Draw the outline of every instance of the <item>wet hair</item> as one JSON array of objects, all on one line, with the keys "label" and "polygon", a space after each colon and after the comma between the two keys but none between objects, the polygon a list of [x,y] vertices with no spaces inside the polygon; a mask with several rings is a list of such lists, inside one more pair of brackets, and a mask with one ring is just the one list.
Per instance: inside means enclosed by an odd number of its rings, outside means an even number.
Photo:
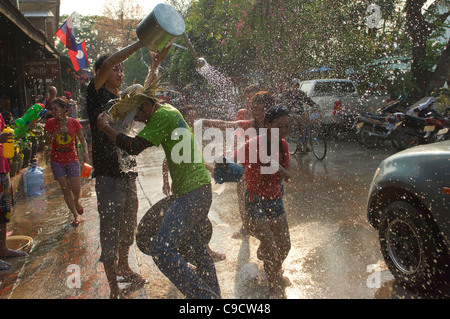
[{"label": "wet hair", "polygon": [[248,94],[260,92],[261,90],[259,86],[255,84],[252,84],[247,87],[246,87],[244,91],[244,95],[247,95]]},{"label": "wet hair", "polygon": [[110,54],[108,53],[104,54],[102,54],[97,60],[94,65],[94,70],[96,74],[99,69],[100,69],[106,59],[110,57]]},{"label": "wet hair", "polygon": [[283,105],[276,105],[268,110],[265,115],[264,122],[266,124],[270,124],[274,122],[275,120],[284,116],[289,116],[289,112],[288,108]]},{"label": "wet hair", "polygon": [[263,105],[265,110],[266,110],[274,106],[275,102],[275,100],[271,93],[267,91],[260,91],[253,96],[251,103],[252,106],[256,103],[262,104]]},{"label": "wet hair", "polygon": [[66,108],[67,111],[69,107],[69,103],[65,97],[59,97],[61,98],[57,98],[51,102],[53,103],[51,104],[56,104],[60,107],[62,108]]}]

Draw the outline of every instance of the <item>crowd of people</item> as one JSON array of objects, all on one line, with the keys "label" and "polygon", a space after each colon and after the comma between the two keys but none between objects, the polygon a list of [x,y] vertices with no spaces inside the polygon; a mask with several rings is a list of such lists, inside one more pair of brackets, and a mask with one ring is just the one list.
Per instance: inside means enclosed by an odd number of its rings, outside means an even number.
[{"label": "crowd of people", "polygon": [[[198,108],[194,105],[185,105],[178,109],[150,94],[143,93],[144,87],[136,84],[126,95],[136,95],[133,119],[146,125],[136,136],[128,136],[110,121],[110,101],[121,98],[120,88],[124,80],[123,62],[144,46],[138,41],[115,53],[101,56],[95,63],[95,75],[87,87],[85,108],[88,116],[92,142],[92,158],[90,158],[86,141],[76,116],[76,104],[67,91],[61,98],[57,96],[56,88],[50,87],[48,98],[38,97],[48,111],[45,121],[46,143],[51,149],[50,159],[52,172],[63,192],[65,201],[73,217],[72,226],[77,227],[84,210],[80,203],[80,167],[75,144],[76,139],[82,144],[84,160],[93,164],[100,228],[101,260],[109,285],[111,299],[125,297],[118,284],[118,275],[126,281],[138,284],[149,282],[130,268],[128,260],[129,249],[133,243],[137,223],[138,201],[136,183],[137,173],[135,156],[147,148],[162,146],[166,155],[163,165],[164,195],[175,194],[176,198],[165,213],[158,233],[152,245],[152,256],[156,265],[187,298],[222,298],[214,261],[226,259],[225,255],[211,250],[198,230],[204,228],[212,200],[211,183],[211,173],[215,167],[203,161],[177,161],[172,158],[172,150],[178,142],[170,137],[175,129],[185,129],[191,146],[191,154],[198,154],[198,147],[191,129],[194,121],[198,115]],[[285,139],[293,110],[300,115],[304,97],[294,91],[284,96],[282,105],[277,104],[273,94],[257,85],[250,85],[244,93],[246,105],[238,111],[234,121],[211,119],[202,119],[203,127],[255,129],[258,136],[247,139],[245,144],[234,153],[236,157],[243,152],[247,155],[241,163],[245,172],[237,187],[242,227],[232,237],[239,238],[251,235],[261,241],[256,255],[263,261],[269,284],[271,298],[284,297],[284,288],[291,283],[283,274],[282,265],[291,248],[288,224],[283,203],[283,183],[289,180],[289,153]],[[20,256],[25,252],[8,250],[3,237],[11,214],[8,202],[9,180],[7,163],[0,156],[0,179],[2,207],[0,218],[0,259],[15,255]],[[249,150],[253,149],[252,144],[265,140],[269,153],[272,129],[279,134],[279,147],[274,154],[269,154],[272,161],[277,162],[277,170],[269,175],[262,174],[260,169],[268,163],[259,162],[255,165],[249,162]],[[158,81],[157,69],[169,51],[170,46],[161,53],[151,53],[151,64],[146,83],[154,83]],[[190,234],[195,257],[192,268],[178,250],[186,234]],[[0,133],[0,144],[8,140],[9,136]],[[8,269],[10,265],[2,260],[0,270]],[[169,186],[169,173],[172,182]]]},{"label": "crowd of people", "polygon": [[[76,102],[72,99],[71,92],[64,92],[64,96],[58,97],[56,87],[51,86],[46,95],[38,95],[35,102],[41,104],[47,110],[42,119],[44,123],[45,140],[50,150],[50,162],[53,175],[60,187],[66,204],[73,216],[72,225],[76,227],[80,222],[80,216],[85,212],[80,203],[81,188],[80,167],[76,146],[80,143],[83,150],[83,161],[89,162],[89,152],[85,137],[82,132],[82,127],[78,120],[77,107]],[[24,257],[27,253],[21,250],[9,249],[7,243],[7,225],[11,219],[12,205],[11,194],[12,190],[9,161],[3,155],[3,143],[14,141],[13,133],[3,133],[3,129],[12,124],[12,117],[10,113],[5,111],[0,114],[0,158],[0,198],[1,202],[0,223],[0,271],[11,269],[11,264],[4,260],[14,257]],[[29,128],[33,130],[35,123],[31,123]],[[6,122],[2,115],[6,116]]]}]

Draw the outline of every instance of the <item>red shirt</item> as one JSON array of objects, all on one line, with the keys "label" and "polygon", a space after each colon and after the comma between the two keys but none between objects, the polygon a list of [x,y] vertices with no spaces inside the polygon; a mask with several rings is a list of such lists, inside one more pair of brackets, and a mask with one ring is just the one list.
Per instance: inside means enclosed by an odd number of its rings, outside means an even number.
[{"label": "red shirt", "polygon": [[[68,118],[67,127],[69,131],[65,134],[60,134],[55,140],[52,145],[51,150],[51,161],[60,163],[61,164],[68,164],[79,160],[77,154],[75,147],[75,138],[78,131],[82,129],[81,124],[77,120],[72,118]],[[51,134],[53,134],[61,127],[55,118],[50,118],[52,119],[47,120],[45,124],[44,129]]]},{"label": "red shirt", "polygon": [[[250,201],[252,201],[252,194],[255,194],[266,199],[276,199],[282,197],[280,180],[281,182],[280,174],[276,168],[274,162],[276,162],[280,165],[285,168],[289,167],[289,158],[288,145],[284,138],[281,141],[281,153],[278,148],[275,153],[270,156],[271,162],[270,160],[271,165],[263,164],[261,160],[265,161],[266,148],[265,137],[263,140],[262,135],[258,135],[250,140],[239,149],[236,153],[238,159],[246,168],[245,173],[245,177],[247,188],[250,194]],[[277,171],[274,173],[267,173],[275,170]],[[263,145],[259,145],[261,141],[263,141]]]}]

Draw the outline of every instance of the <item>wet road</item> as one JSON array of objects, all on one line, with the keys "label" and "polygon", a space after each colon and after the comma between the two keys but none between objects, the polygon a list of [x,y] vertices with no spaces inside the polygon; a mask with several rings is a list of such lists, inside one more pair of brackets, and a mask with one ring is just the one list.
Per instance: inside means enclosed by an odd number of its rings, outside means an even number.
[{"label": "wet road", "polygon": [[[291,158],[291,171],[292,181],[285,184],[285,206],[289,222],[292,248],[284,264],[284,272],[294,284],[286,289],[288,298],[373,298],[377,289],[367,287],[367,281],[371,273],[367,273],[367,267],[376,264],[383,266],[376,233],[366,221],[366,203],[369,186],[374,172],[380,161],[394,152],[389,146],[386,150],[368,150],[354,142],[337,142],[331,141],[326,159],[322,162],[316,160],[312,154],[305,156]],[[239,226],[239,217],[234,213],[237,209],[226,211],[220,208],[231,202],[235,202],[233,190],[230,186],[229,193],[216,197],[213,206],[219,213],[220,219],[236,231]],[[248,242],[242,241],[238,264],[255,263],[262,269],[262,264],[255,257],[258,241],[251,237]],[[267,293],[257,289],[253,291],[237,290],[231,297],[243,298],[266,297]],[[380,288],[382,282],[391,279],[386,272],[380,272]],[[225,241],[226,245],[235,246],[237,241]]]},{"label": "wet road", "polygon": [[[291,182],[285,184],[285,205],[289,222],[292,248],[283,266],[285,275],[290,278],[292,285],[286,289],[287,297],[293,299],[305,298],[314,299],[428,298],[405,290],[397,284],[384,264],[379,248],[377,232],[366,222],[366,203],[370,182],[378,163],[396,151],[386,142],[386,149],[368,150],[354,141],[329,141],[327,156],[323,162],[315,160],[312,154],[291,158]],[[35,239],[34,247],[20,273],[18,283],[11,298],[36,298],[36,290],[39,285],[39,298],[68,298],[82,296],[93,298],[86,290],[93,290],[86,279],[81,289],[75,291],[65,288],[66,270],[68,264],[86,263],[83,278],[93,278],[102,284],[103,295],[99,299],[109,295],[101,264],[97,262],[100,250],[97,231],[98,223],[95,209],[96,201],[93,179],[83,184],[82,204],[92,210],[84,217],[91,221],[75,230],[70,227],[70,216],[58,188],[54,182],[48,182],[46,194],[32,200],[19,202],[15,209],[21,211],[15,215],[9,229],[16,229],[15,234],[27,234]],[[227,254],[226,260],[215,263],[223,298],[229,299],[268,298],[268,290],[262,264],[255,256],[259,242],[254,238],[232,239],[231,235],[239,229],[241,223],[238,208],[235,183],[228,183],[220,194],[214,193],[213,202],[209,216],[213,225],[213,235],[210,245],[211,249]],[[139,171],[138,185],[140,206],[138,219],[142,217],[152,204],[163,198],[162,190],[161,165],[164,155],[162,149],[148,149],[138,157]],[[163,299],[184,298],[159,271],[151,258],[134,247],[131,254],[132,264],[150,283],[135,294],[132,298]],[[46,181],[52,180],[46,167]],[[75,252],[71,250],[72,245],[80,248]],[[60,267],[64,270],[57,272],[53,269]]]},{"label": "wet road", "polygon": [[[375,298],[428,298],[408,291],[397,284],[385,265],[379,248],[377,232],[368,223],[366,217],[366,207],[369,188],[374,172],[381,161],[395,152],[394,148],[387,142],[384,148],[369,150],[354,141],[330,141],[327,156],[323,162],[316,160],[312,154],[291,158],[291,171],[292,181],[285,184],[285,206],[289,222],[292,248],[283,266],[285,275],[290,278],[292,285],[286,289],[287,296],[292,299],[305,298],[313,299],[344,298],[370,299]],[[227,254],[227,260],[215,263],[223,298],[268,298],[268,291],[262,263],[255,257],[259,241],[252,237],[237,240],[232,238],[232,234],[240,228],[241,222],[237,203],[236,184],[228,183],[220,194],[214,193],[213,202],[209,216],[213,224],[213,235],[210,245],[213,250]],[[183,298],[180,294],[170,285],[153,264],[150,257],[137,252],[141,267],[158,289],[147,288],[147,295],[151,298]],[[154,202],[162,198],[161,192],[162,182],[152,177],[161,175],[160,167],[145,170],[141,175],[140,180],[150,202]],[[164,155],[160,153],[154,153],[146,158],[160,163]]]}]

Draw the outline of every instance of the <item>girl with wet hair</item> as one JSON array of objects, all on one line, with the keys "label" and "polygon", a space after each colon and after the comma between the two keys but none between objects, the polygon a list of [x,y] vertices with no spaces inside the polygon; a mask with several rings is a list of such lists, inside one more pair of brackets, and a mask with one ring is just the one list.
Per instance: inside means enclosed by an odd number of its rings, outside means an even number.
[{"label": "girl with wet hair", "polygon": [[[245,175],[247,191],[246,196],[247,212],[249,220],[248,229],[251,235],[260,240],[260,245],[257,252],[257,257],[264,262],[264,269],[269,282],[270,298],[276,298],[285,297],[284,290],[285,286],[290,284],[289,278],[283,277],[282,265],[287,256],[291,246],[290,241],[289,229],[283,202],[283,193],[282,180],[287,181],[290,177],[286,170],[289,166],[289,157],[288,146],[285,137],[289,129],[289,110],[282,106],[275,106],[265,113],[264,125],[267,129],[267,134],[261,134],[250,140],[236,152],[237,157],[246,168]],[[261,156],[263,147],[267,156],[266,160]],[[269,170],[263,170],[269,166],[277,169]],[[251,158],[258,159],[256,163],[251,162]],[[257,156],[252,156],[251,152],[258,152]],[[275,140],[279,145],[271,145]]]},{"label": "girl with wet hair", "polygon": [[62,190],[65,201],[74,218],[72,225],[77,227],[80,222],[80,216],[85,212],[80,203],[81,186],[80,167],[76,150],[75,143],[76,137],[80,142],[84,152],[84,161],[89,163],[89,157],[87,144],[82,131],[82,126],[76,119],[68,117],[69,105],[67,99],[63,97],[57,98],[52,102],[52,113],[54,117],[46,121],[44,126],[46,143],[51,146],[51,155],[50,153],[51,168],[55,179],[59,184]]}]

